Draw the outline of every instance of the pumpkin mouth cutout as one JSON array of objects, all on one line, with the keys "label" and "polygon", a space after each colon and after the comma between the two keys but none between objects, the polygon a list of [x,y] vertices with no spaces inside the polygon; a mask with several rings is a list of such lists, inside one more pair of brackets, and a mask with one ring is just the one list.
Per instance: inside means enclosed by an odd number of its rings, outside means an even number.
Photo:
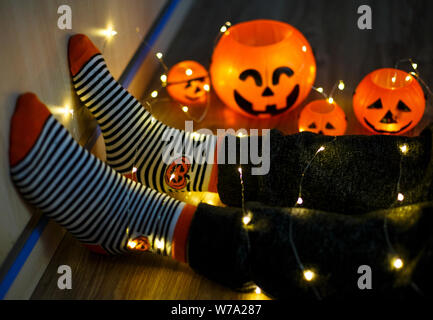
[{"label": "pumpkin mouth cutout", "polygon": [[234,90],[234,97],[236,102],[241,109],[250,114],[257,116],[263,114],[269,114],[273,116],[280,114],[292,107],[296,101],[299,95],[299,85],[297,84],[291,92],[286,99],[286,106],[280,109],[277,109],[277,104],[267,105],[265,111],[253,110],[253,104],[242,96],[237,90]]},{"label": "pumpkin mouth cutout", "polygon": [[275,21],[270,21],[262,20],[259,28],[252,28],[250,27],[258,22],[248,22],[240,23],[232,27],[228,31],[235,41],[241,44],[246,46],[257,47],[261,47],[273,45],[281,42],[288,37],[291,33],[290,29],[283,24],[277,26]]},{"label": "pumpkin mouth cutout", "polygon": [[412,121],[410,121],[407,125],[403,126],[400,130],[394,131],[384,130],[376,129],[364,116],[364,120],[367,125],[373,130],[378,133],[396,134],[397,134],[403,131],[409,127],[412,123]]}]

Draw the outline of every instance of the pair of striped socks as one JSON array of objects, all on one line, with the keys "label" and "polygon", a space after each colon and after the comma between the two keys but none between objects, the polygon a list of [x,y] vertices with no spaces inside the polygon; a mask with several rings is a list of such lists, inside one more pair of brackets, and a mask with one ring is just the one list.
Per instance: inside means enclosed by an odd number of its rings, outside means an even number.
[{"label": "pair of striped socks", "polygon": [[[152,117],[150,113],[111,76],[100,52],[85,35],[74,35],[69,42],[69,61],[74,87],[80,99],[94,115],[101,129],[106,146],[107,163],[102,162],[76,143],[66,130],[52,115],[45,105],[32,93],[23,94],[18,99],[11,122],[9,155],[11,177],[18,190],[27,201],[64,227],[84,244],[95,251],[113,254],[135,250],[148,251],[170,256],[179,261],[187,262],[187,252],[188,231],[196,208],[165,195],[168,190],[205,191],[216,191],[216,166],[206,161],[199,164],[188,158],[185,146],[197,147],[198,143],[213,152],[216,147],[216,137],[209,135],[193,136],[189,133],[166,126]],[[163,149],[169,142],[181,149],[182,157],[163,159]],[[134,180],[126,178],[132,171],[136,175]]]}]

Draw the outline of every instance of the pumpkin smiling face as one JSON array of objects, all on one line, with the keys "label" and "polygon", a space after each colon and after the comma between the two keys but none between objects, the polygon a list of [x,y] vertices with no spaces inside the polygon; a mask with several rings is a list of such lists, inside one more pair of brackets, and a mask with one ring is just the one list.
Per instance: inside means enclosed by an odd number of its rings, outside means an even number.
[{"label": "pumpkin smiling face", "polygon": [[194,105],[205,104],[207,99],[207,92],[205,89],[205,85],[210,86],[210,81],[206,69],[200,64],[191,60],[186,60],[178,63],[171,68],[167,77],[167,90],[170,96],[175,100],[181,103],[189,106]]},{"label": "pumpkin smiling face", "polygon": [[298,106],[305,98],[310,91],[315,78],[316,66],[311,47],[302,34],[292,26],[281,22],[269,20],[256,20],[237,24],[226,31],[219,41],[213,53],[210,71],[214,90],[226,105],[247,116],[265,118],[279,115]]},{"label": "pumpkin smiling face", "polygon": [[389,68],[374,71],[366,76],[360,83],[356,89],[353,99],[353,104],[354,112],[359,122],[370,131],[377,134],[392,134],[396,135],[401,134],[410,130],[418,124],[422,117],[425,109],[425,99],[423,90],[419,84],[413,76],[403,71]]},{"label": "pumpkin smiling face", "polygon": [[298,123],[300,132],[304,131],[308,131],[320,134],[333,136],[342,135],[345,133],[347,125],[346,117],[344,111],[334,102],[331,104],[324,100],[317,100],[310,103],[301,111]]}]

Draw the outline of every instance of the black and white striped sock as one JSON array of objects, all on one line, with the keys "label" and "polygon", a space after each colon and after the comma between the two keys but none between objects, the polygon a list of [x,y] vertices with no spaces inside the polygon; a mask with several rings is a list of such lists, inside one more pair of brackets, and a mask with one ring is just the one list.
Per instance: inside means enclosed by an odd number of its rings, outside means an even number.
[{"label": "black and white striped sock", "polygon": [[191,219],[195,208],[126,178],[95,157],[75,142],[64,127],[53,117],[45,106],[32,93],[20,96],[11,124],[10,151],[10,169],[12,180],[23,197],[31,204],[64,227],[83,243],[112,254],[136,250],[149,251],[164,255],[174,256],[173,247],[175,230],[179,241],[177,241],[178,250],[185,251],[181,247],[186,245],[184,237],[190,224],[181,223],[183,230],[176,230],[179,221]]},{"label": "black and white striped sock", "polygon": [[[95,117],[101,129],[106,147],[107,163],[120,173],[129,175],[134,171],[137,181],[162,192],[173,191],[206,191],[211,181],[213,166],[214,154],[217,141],[216,136],[210,135],[201,135],[172,128],[167,126],[153,118],[149,112],[112,77],[101,54],[85,35],[77,35],[71,38],[69,45],[69,57],[74,88],[80,99],[92,113]],[[205,150],[206,161],[198,162],[193,155],[193,151],[201,148]],[[171,144],[178,152],[163,160],[163,150]],[[171,142],[164,141],[169,137]]]}]

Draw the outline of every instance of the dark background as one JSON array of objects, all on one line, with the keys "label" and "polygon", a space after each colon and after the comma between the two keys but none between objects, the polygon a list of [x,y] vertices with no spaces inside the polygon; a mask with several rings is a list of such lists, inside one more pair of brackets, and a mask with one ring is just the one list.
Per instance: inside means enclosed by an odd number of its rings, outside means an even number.
[{"label": "dark background", "polygon": [[[317,65],[315,87],[323,87],[325,92],[329,93],[336,82],[341,79],[346,83],[345,91],[334,94],[335,101],[344,109],[348,118],[348,126],[346,134],[371,134],[359,124],[352,111],[352,94],[357,85],[365,75],[378,68],[393,67],[398,60],[412,58],[418,63],[418,70],[422,79],[428,84],[433,80],[433,1],[423,0],[361,0],[305,0],[301,1],[281,0],[229,0],[207,1],[196,1],[165,56],[165,62],[169,67],[180,61],[189,59],[198,61],[208,69],[215,39],[221,26],[228,20],[233,24],[254,19],[273,19],[287,22],[301,31],[310,43],[314,51]],[[252,120],[238,115],[222,105],[217,97],[212,96],[210,111],[204,121],[195,127],[206,127],[211,129],[228,127],[239,128],[259,128],[276,127],[288,134],[297,132],[297,116],[305,104],[322,96],[312,90],[302,105],[277,120]],[[155,104],[153,111],[158,118],[171,125],[182,128],[186,118],[180,110],[176,116],[166,110],[174,107],[163,102]],[[358,7],[365,4],[372,8],[372,30],[359,30],[357,24],[358,19],[361,15],[357,13]],[[420,123],[408,135],[415,135],[433,120],[430,102],[433,97],[428,97],[425,116]],[[148,92],[158,87],[160,74],[156,74]],[[400,64],[399,68],[408,71],[413,71],[408,62]]]}]

